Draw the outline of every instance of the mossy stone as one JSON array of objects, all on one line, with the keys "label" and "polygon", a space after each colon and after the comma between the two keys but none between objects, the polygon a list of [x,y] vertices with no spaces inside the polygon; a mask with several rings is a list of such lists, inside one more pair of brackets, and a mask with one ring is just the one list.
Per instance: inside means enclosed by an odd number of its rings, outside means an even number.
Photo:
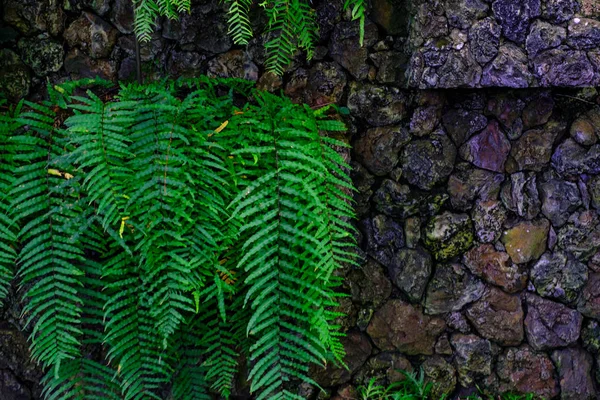
[{"label": "mossy stone", "polygon": [[444,212],[443,214],[433,217],[428,223],[425,230],[425,244],[432,253],[436,260],[446,260],[464,253],[472,246],[474,241],[473,226],[471,219],[467,214],[456,214],[448,212]]}]

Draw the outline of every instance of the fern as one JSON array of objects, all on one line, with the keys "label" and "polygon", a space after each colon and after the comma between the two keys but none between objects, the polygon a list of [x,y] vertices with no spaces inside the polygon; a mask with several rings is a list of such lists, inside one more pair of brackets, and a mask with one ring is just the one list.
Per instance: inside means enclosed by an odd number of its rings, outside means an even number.
[{"label": "fern", "polygon": [[[282,75],[298,50],[306,51],[308,61],[312,59],[315,45],[318,41],[318,28],[316,18],[316,12],[311,7],[308,0],[267,0],[260,3],[267,15],[268,19],[265,33],[268,39],[265,45],[267,55],[266,62],[266,70]],[[162,16],[172,20],[178,18],[179,13],[190,12],[190,0],[133,0],[135,19],[134,23],[136,35],[141,42],[150,42],[157,17]],[[249,15],[253,0],[225,0],[229,5],[227,20],[230,34],[234,43],[240,45],[247,45],[254,34]],[[351,20],[359,20],[360,28],[360,44],[363,45],[366,8],[366,0],[346,0],[344,4],[344,10],[351,10]]]},{"label": "fern", "polygon": [[243,45],[247,45],[253,34],[251,23],[249,19],[249,10],[252,4],[252,0],[228,0],[230,4],[228,14],[229,33],[236,44]]},{"label": "fern", "polygon": [[[14,274],[14,267],[17,254],[16,249],[16,240],[18,233],[17,225],[12,216],[11,207],[12,203],[11,198],[11,190],[14,180],[14,169],[15,145],[12,135],[20,128],[18,118],[20,111],[20,105],[14,110],[9,110],[7,114],[0,114],[0,145],[0,304],[4,300],[8,293],[9,287]],[[4,102],[0,102],[0,107],[4,106]]]},{"label": "fern", "polygon": [[[248,365],[251,388],[258,398],[298,398],[288,389],[291,381],[313,382],[308,375],[309,364],[343,363],[344,352],[335,323],[339,281],[334,271],[342,264],[355,264],[348,166],[334,148],[346,145],[321,133],[344,129],[341,123],[327,119],[326,109],[315,111],[270,94],[253,91],[246,82],[237,80],[161,81],[150,86],[127,85],[116,91],[105,82],[87,80],[50,89],[50,101],[42,104],[26,103],[0,117],[2,168],[0,172],[0,295],[6,295],[14,265],[27,299],[24,313],[31,328],[32,357],[48,372],[43,380],[46,399],[159,399],[168,388],[176,399],[207,399],[213,392],[229,398],[235,378]],[[89,86],[84,95],[72,95],[81,86]]]},{"label": "fern", "polygon": [[351,17],[353,21],[358,20],[359,22],[359,37],[360,45],[363,46],[364,42],[364,31],[367,1],[368,0],[345,0],[344,6],[344,10],[351,10]]}]

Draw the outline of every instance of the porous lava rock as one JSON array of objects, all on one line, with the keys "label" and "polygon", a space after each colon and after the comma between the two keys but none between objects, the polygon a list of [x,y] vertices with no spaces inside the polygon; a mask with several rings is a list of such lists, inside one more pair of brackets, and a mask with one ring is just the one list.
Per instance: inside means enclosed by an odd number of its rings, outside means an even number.
[{"label": "porous lava rock", "polygon": [[367,329],[368,334],[378,348],[383,351],[398,351],[407,355],[433,355],[435,343],[440,334],[445,330],[445,323],[443,319],[425,315],[418,306],[414,306],[397,299],[392,299],[383,305],[374,315]]},{"label": "porous lava rock", "polygon": [[464,306],[477,300],[483,295],[485,288],[484,284],[467,270],[459,264],[440,264],[436,266],[435,273],[428,285],[426,297],[424,302],[425,312],[428,314],[441,314],[460,310]]},{"label": "porous lava rock", "polygon": [[532,294],[528,294],[525,296],[527,308],[527,315],[525,319],[525,329],[529,344],[537,351],[569,346],[579,339],[583,319],[580,313],[575,310],[569,308],[562,304],[547,300]]},{"label": "porous lava rock", "polygon": [[520,344],[524,338],[524,332],[523,327],[524,313],[519,295],[510,295],[497,288],[489,287],[481,299],[468,307],[466,314],[470,322],[481,336],[505,346],[515,346]]}]

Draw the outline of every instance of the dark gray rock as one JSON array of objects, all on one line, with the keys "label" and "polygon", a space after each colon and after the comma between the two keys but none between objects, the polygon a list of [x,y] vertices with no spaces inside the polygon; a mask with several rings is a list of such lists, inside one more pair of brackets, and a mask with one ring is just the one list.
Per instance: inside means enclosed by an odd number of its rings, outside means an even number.
[{"label": "dark gray rock", "polygon": [[596,355],[600,354],[600,322],[592,319],[587,319],[584,323],[581,334],[581,338],[584,346],[587,351]]},{"label": "dark gray rock", "polygon": [[439,88],[450,88],[473,87],[478,87],[482,76],[482,69],[473,56],[467,44],[460,50],[451,52],[443,66],[440,67],[438,74],[440,78],[438,85]]},{"label": "dark gray rock", "polygon": [[352,22],[341,22],[334,28],[329,45],[329,54],[333,59],[347,70],[355,79],[360,80],[366,79],[370,68],[366,61],[368,57],[368,47],[372,46],[378,39],[377,29],[376,25],[368,22],[365,25],[364,47],[359,44],[359,25],[357,20]]},{"label": "dark gray rock", "polygon": [[460,108],[453,108],[444,114],[442,118],[443,125],[446,131],[457,146],[461,146],[464,142],[470,138],[472,134],[482,130],[487,126],[487,117],[476,111],[467,110]]},{"label": "dark gray rock", "polygon": [[566,132],[567,127],[564,122],[552,121],[540,128],[526,131],[518,140],[513,143],[506,167],[507,172],[512,173],[520,171],[542,171],[549,163],[552,156],[553,145],[558,137]]},{"label": "dark gray rock", "polygon": [[563,226],[558,232],[558,246],[567,252],[572,254],[579,260],[584,262],[590,259],[600,248],[600,230],[598,226],[598,216],[596,212],[592,211],[583,211],[585,212],[575,213],[569,217],[569,223]]},{"label": "dark gray rock", "polygon": [[446,10],[446,15],[450,26],[465,30],[470,28],[474,22],[482,18],[486,17],[490,6],[481,0],[446,0],[445,4]]},{"label": "dark gray rock", "polygon": [[504,165],[511,149],[510,143],[500,128],[496,121],[491,121],[483,131],[473,137],[461,147],[459,153],[462,158],[478,167],[496,172],[504,172]]},{"label": "dark gray rock", "polygon": [[594,273],[589,276],[587,284],[583,288],[578,306],[578,310],[587,317],[596,319],[600,319],[600,273]]},{"label": "dark gray rock", "polygon": [[517,97],[511,92],[502,92],[490,97],[485,108],[486,114],[493,115],[500,123],[505,130],[509,139],[515,139],[521,136],[523,129],[523,123],[521,119],[521,113],[525,106],[525,102],[521,99]]},{"label": "dark gray rock", "polygon": [[449,196],[444,193],[430,193],[412,189],[407,185],[403,185],[386,178],[375,194],[373,198],[376,210],[390,216],[395,217],[404,218],[418,214],[426,216],[433,215],[437,213],[445,202]]},{"label": "dark gray rock", "polygon": [[[140,43],[140,57],[142,62],[149,62],[156,63],[163,59],[164,55],[165,41],[163,37],[158,32],[154,32],[151,36],[150,41]],[[118,38],[116,49],[121,50],[134,58],[136,55],[136,43],[134,35],[123,35]]]},{"label": "dark gray rock", "polygon": [[447,211],[430,219],[425,228],[424,235],[424,242],[426,246],[432,253],[433,257],[437,260],[446,260],[456,256],[465,252],[472,246],[474,239],[472,222],[468,214],[455,214]]},{"label": "dark gray rock", "polygon": [[193,77],[200,74],[205,64],[206,58],[207,57],[197,52],[192,52],[184,51],[186,52],[172,51],[169,58],[168,57],[167,66],[168,70],[171,76],[176,76]]},{"label": "dark gray rock", "polygon": [[401,158],[401,164],[404,176],[408,182],[422,189],[427,190],[432,189],[435,185],[445,181],[452,171],[457,152],[455,146],[445,133],[440,129],[435,132],[427,139],[422,139],[413,141],[404,147]]},{"label": "dark gray rock", "polygon": [[563,87],[584,86],[589,85],[594,77],[594,68],[584,51],[572,50],[564,46],[540,52],[533,60],[534,74],[538,79],[541,86],[548,87]]},{"label": "dark gray rock", "polygon": [[391,294],[392,290],[392,286],[386,275],[382,266],[370,258],[366,264],[359,269],[351,270],[348,274],[346,279],[349,284],[352,297],[352,301],[356,304],[372,305],[375,309],[385,302]]},{"label": "dark gray rock", "polygon": [[576,342],[579,338],[583,319],[580,313],[561,304],[528,293],[525,297],[527,308],[527,315],[525,319],[525,328],[529,344],[536,350],[544,350],[568,346]]},{"label": "dark gray rock", "polygon": [[452,206],[458,210],[470,210],[473,206],[474,200],[478,199],[484,201],[497,199],[502,183],[505,179],[504,175],[480,169],[463,167],[453,173],[448,180],[448,191]]},{"label": "dark gray rock", "polygon": [[540,0],[494,0],[492,4],[492,8],[495,16],[502,26],[503,35],[510,40],[520,44],[525,41],[530,22],[533,19],[541,15],[541,4]]},{"label": "dark gray rock", "polygon": [[31,80],[31,73],[29,68],[24,64],[16,53],[8,49],[0,49],[0,90],[8,99],[16,102],[27,95],[29,92]]},{"label": "dark gray rock", "polygon": [[568,42],[570,46],[579,49],[592,49],[600,47],[600,21],[595,19],[581,18],[574,18],[569,22],[568,29]]},{"label": "dark gray rock", "polygon": [[428,252],[419,247],[415,249],[400,249],[391,259],[388,269],[390,278],[395,285],[406,294],[411,301],[418,302],[420,301],[427,285],[430,276],[432,271],[432,259]]},{"label": "dark gray rock", "polygon": [[593,359],[590,354],[579,348],[567,348],[553,351],[552,358],[557,368],[561,391],[561,399],[568,400],[590,400],[597,399],[594,382],[591,374],[593,365]]},{"label": "dark gray rock", "polygon": [[466,315],[479,334],[485,338],[496,342],[503,346],[515,346],[520,344],[524,338],[523,324],[524,316],[521,300],[518,295],[508,295],[501,290],[493,287],[489,287],[481,299],[467,308]]},{"label": "dark gray rock", "polygon": [[226,78],[236,78],[257,81],[259,72],[258,66],[250,59],[248,53],[242,50],[236,49],[228,52],[220,54],[216,57],[208,62],[207,76],[215,78],[215,77]]},{"label": "dark gray rock", "polygon": [[23,34],[30,36],[42,32],[46,32],[55,37],[59,35],[63,31],[66,18],[62,8],[62,2],[47,0],[5,0],[3,3],[3,20],[10,25],[14,27]]},{"label": "dark gray rock", "polygon": [[70,47],[78,47],[86,52],[93,58],[103,58],[108,57],[111,53],[113,48],[117,41],[118,31],[108,23],[97,16],[88,12],[84,12],[81,16],[70,25],[64,33],[65,38]]},{"label": "dark gray rock", "polygon": [[595,130],[594,121],[592,121],[584,115],[575,120],[571,126],[570,130],[570,134],[573,139],[578,143],[584,146],[590,146],[596,144],[598,140],[598,136],[596,135]]},{"label": "dark gray rock", "polygon": [[134,27],[134,20],[133,3],[128,0],[114,0],[110,13],[110,19],[114,26],[123,34],[129,34],[133,33]]},{"label": "dark gray rock", "polygon": [[506,43],[501,46],[497,55],[492,62],[484,68],[481,83],[482,86],[491,87],[500,87],[523,88],[529,87],[532,80],[531,72],[529,72],[527,54],[516,45],[510,43]]},{"label": "dark gray rock", "polygon": [[413,23],[411,25],[411,40],[415,43],[412,43],[416,46],[422,45],[423,39],[438,38],[448,35],[448,22],[444,14],[445,8],[441,2],[432,3],[430,2],[424,2],[419,5],[416,12]]},{"label": "dark gray rock", "polygon": [[304,102],[308,104],[312,107],[318,107],[333,103],[339,103],[342,99],[347,82],[346,74],[340,66],[334,62],[318,62],[308,72],[307,85],[304,91]]},{"label": "dark gray rock", "polygon": [[467,387],[473,384],[475,380],[489,376],[492,372],[492,348],[491,343],[487,340],[474,335],[454,334],[450,340],[454,353],[454,360],[461,385]]},{"label": "dark gray rock", "polygon": [[595,175],[600,173],[600,145],[597,144],[588,149],[578,144],[573,139],[567,139],[557,147],[552,157],[552,167],[562,176],[569,176],[583,174],[590,174]]},{"label": "dark gray rock", "polygon": [[110,8],[110,0],[68,0],[73,8],[79,10],[89,9],[93,10],[95,14],[102,16],[108,12]]},{"label": "dark gray rock", "polygon": [[466,318],[462,313],[458,312],[452,312],[446,315],[446,322],[448,327],[461,333],[469,333],[471,329],[469,323]]},{"label": "dark gray rock", "polygon": [[427,107],[419,107],[414,112],[410,124],[410,133],[416,136],[420,137],[428,135],[436,128],[440,121],[441,117],[441,109],[437,106],[429,106]]},{"label": "dark gray rock", "polygon": [[409,58],[406,54],[396,51],[380,51],[382,52],[372,53],[369,57],[373,62],[377,68],[376,80],[380,83],[394,83],[402,85],[405,85],[406,81],[406,72],[408,68]]},{"label": "dark gray rock", "polygon": [[436,271],[427,288],[427,294],[424,302],[425,312],[428,314],[442,314],[462,309],[462,307],[481,298],[485,289],[485,285],[478,279],[473,276],[463,267],[459,264],[441,264],[436,266]]},{"label": "dark gray rock", "polygon": [[202,25],[196,27],[196,32],[194,40],[194,45],[201,51],[216,54],[228,52],[232,47],[233,43],[228,33],[227,21],[219,15],[215,15],[208,18],[204,19]]},{"label": "dark gray rock", "polygon": [[536,175],[532,173],[527,174],[521,172],[510,175],[510,180],[503,185],[500,195],[502,202],[507,209],[514,212],[519,216],[530,220],[536,217],[541,210],[541,202],[539,198]]},{"label": "dark gray rock", "polygon": [[485,19],[478,21],[470,27],[469,34],[469,39],[471,46],[471,50],[476,60],[481,64],[486,64],[490,61],[495,58],[498,53],[500,43],[501,27],[493,18],[485,18]]},{"label": "dark gray rock", "polygon": [[530,58],[534,58],[541,51],[558,47],[563,44],[567,36],[567,32],[565,28],[540,20],[537,20],[532,24],[530,32],[526,40],[526,48]]},{"label": "dark gray rock", "polygon": [[406,240],[406,245],[408,248],[415,249],[417,246],[421,238],[421,219],[418,217],[411,217],[406,219],[404,225]]},{"label": "dark gray rock", "polygon": [[581,3],[577,0],[544,0],[543,15],[542,13],[543,18],[548,20],[555,24],[559,24],[567,21],[572,18],[575,14],[579,12],[581,8]]},{"label": "dark gray rock", "polygon": [[369,129],[354,143],[354,150],[355,158],[371,172],[376,176],[383,176],[389,174],[394,168],[398,162],[399,158],[399,153],[403,146],[409,142],[411,137],[407,130],[402,126],[388,126]]},{"label": "dark gray rock", "polygon": [[349,333],[344,337],[340,339],[346,350],[346,357],[343,359],[348,368],[341,367],[335,363],[327,363],[327,368],[322,368],[313,364],[310,371],[310,376],[314,379],[316,383],[324,387],[334,386],[346,383],[350,381],[352,376],[367,360],[371,355],[372,347],[368,338],[364,333],[353,331]]},{"label": "dark gray rock", "polygon": [[375,217],[367,219],[361,222],[361,228],[367,242],[367,246],[366,250],[369,255],[386,267],[390,265],[394,255],[400,248],[404,247],[405,242],[402,225],[385,215],[376,215]]},{"label": "dark gray rock", "polygon": [[588,273],[587,266],[572,257],[560,251],[551,253],[548,252],[542,255],[538,262],[533,265],[531,272],[531,278],[538,294],[542,296],[566,303],[572,303],[577,300],[580,291],[588,279]]},{"label": "dark gray rock", "polygon": [[378,384],[387,385],[404,380],[405,376],[399,371],[413,372],[413,368],[409,360],[401,354],[390,352],[382,352],[370,358],[353,377],[352,382],[358,385],[368,385],[371,379],[375,379]]},{"label": "dark gray rock", "polygon": [[527,284],[527,271],[524,266],[511,262],[509,255],[505,252],[498,251],[490,244],[485,244],[473,248],[463,256],[463,262],[472,273],[489,283],[500,287],[505,291],[509,293],[515,293],[524,289]]},{"label": "dark gray rock", "polygon": [[499,239],[504,223],[507,218],[507,212],[502,203],[496,200],[489,200],[487,201],[477,201],[471,215],[474,225],[477,240],[483,243],[492,243]]},{"label": "dark gray rock", "polygon": [[403,120],[406,115],[406,105],[408,101],[405,94],[398,89],[388,86],[379,86],[368,84],[364,84],[353,82],[350,86],[350,92],[348,98],[348,107],[353,114],[364,119],[371,125],[376,126],[394,125]]},{"label": "dark gray rock", "polygon": [[526,345],[523,345],[517,348],[507,348],[499,355],[496,369],[498,377],[500,381],[499,392],[503,393],[507,392],[524,395],[533,394],[541,398],[552,399],[559,395],[560,391],[554,366],[550,359],[546,354],[536,352]]},{"label": "dark gray rock", "polygon": [[115,64],[111,61],[103,59],[93,59],[76,48],[70,51],[65,58],[64,63],[65,71],[70,74],[72,79],[93,78],[97,76],[104,79],[111,80],[115,78],[116,74]]},{"label": "dark gray rock", "polygon": [[453,366],[446,361],[442,356],[434,356],[433,357],[427,358],[421,366],[425,378],[425,382],[431,383],[433,385],[431,393],[432,398],[444,398],[454,392],[457,382],[456,375],[456,371]]},{"label": "dark gray rock", "polygon": [[367,328],[367,332],[377,347],[383,351],[398,351],[407,355],[433,355],[436,340],[445,329],[445,322],[440,318],[424,315],[421,309],[397,299],[391,299],[376,312]]},{"label": "dark gray rock", "polygon": [[59,43],[43,35],[35,38],[22,38],[18,43],[19,52],[24,63],[30,67],[37,76],[42,77],[54,72],[58,72],[63,65],[64,51],[63,46]]},{"label": "dark gray rock", "polygon": [[574,183],[552,178],[551,180],[544,182],[539,185],[539,190],[542,203],[542,212],[552,223],[554,227],[559,227],[565,224],[569,218],[569,214],[577,209],[582,203],[578,186]]},{"label": "dark gray rock", "polygon": [[410,5],[402,1],[391,0],[375,0],[371,3],[372,7],[369,16],[371,20],[383,28],[388,35],[398,35],[405,36],[409,33],[407,29],[409,25],[411,13],[410,9]]},{"label": "dark gray rock", "polygon": [[552,115],[555,104],[551,93],[544,91],[538,95],[534,96],[522,111],[522,120],[524,129],[529,129],[537,126],[546,124]]}]

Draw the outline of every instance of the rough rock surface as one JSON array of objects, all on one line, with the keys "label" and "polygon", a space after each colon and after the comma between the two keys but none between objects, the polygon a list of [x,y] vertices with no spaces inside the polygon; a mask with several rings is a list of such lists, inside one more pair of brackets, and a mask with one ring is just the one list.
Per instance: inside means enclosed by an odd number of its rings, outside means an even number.
[{"label": "rough rock surface", "polygon": [[471,218],[466,214],[454,214],[449,212],[445,212],[440,215],[434,217],[427,223],[424,233],[424,240],[425,244],[431,251],[435,260],[445,260],[461,254],[471,247],[474,239]]},{"label": "rough rock surface", "polygon": [[531,278],[538,294],[544,297],[567,303],[572,303],[577,300],[579,293],[586,282],[588,278],[588,271],[586,265],[563,252],[558,251],[552,253],[546,252],[531,269]]},{"label": "rough rock surface", "polygon": [[433,386],[431,394],[433,398],[440,398],[445,395],[446,396],[450,395],[455,389],[457,381],[455,368],[442,357],[438,356],[431,357],[433,358],[428,358],[422,365],[422,367],[426,382],[431,382]]},{"label": "rough rock surface", "polygon": [[428,285],[426,297],[424,302],[425,312],[428,314],[441,314],[460,310],[464,306],[477,300],[483,295],[485,287],[483,283],[472,275],[463,267],[459,264],[442,264],[437,266],[435,273]]},{"label": "rough rock surface", "polygon": [[399,300],[393,299],[384,304],[374,315],[367,329],[368,334],[379,349],[385,351],[399,351],[408,355],[429,355],[433,354],[435,342],[438,336],[445,330],[445,323],[443,319],[427,316],[416,306],[411,305]]},{"label": "rough rock surface", "polygon": [[517,264],[526,263],[537,259],[543,254],[546,247],[548,234],[550,225],[547,219],[540,219],[532,222],[522,222],[504,232],[501,239],[512,261]]},{"label": "rough rock surface", "polygon": [[414,249],[401,249],[392,257],[389,266],[389,274],[394,284],[407,295],[411,301],[419,302],[424,292],[432,270],[432,262],[431,257],[428,252],[421,248]]},{"label": "rough rock surface", "polygon": [[424,190],[430,189],[444,180],[451,174],[457,151],[453,143],[443,131],[439,130],[432,134],[430,138],[417,140],[411,142],[404,147],[401,157],[401,163],[404,177],[412,184]]},{"label": "rough rock surface", "polygon": [[560,382],[561,394],[561,399],[574,399],[591,400],[596,398],[596,394],[594,382],[591,373],[593,364],[593,360],[590,354],[579,348],[569,348],[565,349],[555,350],[552,354],[552,358],[556,366]]},{"label": "rough rock surface", "polygon": [[559,387],[554,366],[549,356],[536,352],[527,345],[523,345],[516,348],[507,348],[503,353],[499,355],[497,363],[497,373],[501,383],[500,392],[510,392],[518,394],[527,394],[532,393],[540,397],[549,399],[553,398],[559,394]]},{"label": "rough rock surface", "polygon": [[451,344],[455,354],[454,362],[457,370],[460,383],[467,388],[470,385],[477,379],[490,375],[492,372],[492,347],[490,342],[475,335],[470,335],[456,334],[451,337]]},{"label": "rough rock surface", "polygon": [[521,300],[518,295],[509,295],[497,288],[491,287],[485,293],[482,298],[467,309],[466,315],[477,331],[483,337],[499,343],[504,346],[517,346],[523,341],[524,337],[523,324],[524,316],[524,312],[521,304]]},{"label": "rough rock surface", "polygon": [[579,338],[583,319],[580,313],[561,304],[550,301],[531,294],[526,295],[527,314],[525,321],[525,328],[530,345],[536,350],[543,350],[567,346],[576,342]]},{"label": "rough rock surface", "polygon": [[356,159],[369,169],[370,172],[376,176],[382,176],[386,175],[392,171],[398,162],[400,149],[409,142],[411,137],[407,130],[400,126],[389,126],[369,129],[364,135],[355,142],[354,149],[356,155]]},{"label": "rough rock surface", "polygon": [[506,160],[511,148],[510,143],[504,134],[500,129],[498,123],[494,121],[489,124],[483,131],[473,137],[460,148],[460,154],[462,158],[478,167],[496,172],[503,172]]},{"label": "rough rock surface", "polygon": [[487,282],[500,287],[508,293],[514,293],[522,290],[526,287],[527,277],[526,269],[522,265],[513,263],[510,259],[508,253],[495,250],[493,246],[489,244],[484,244],[473,248],[464,255],[463,262],[472,273],[482,278]]}]

